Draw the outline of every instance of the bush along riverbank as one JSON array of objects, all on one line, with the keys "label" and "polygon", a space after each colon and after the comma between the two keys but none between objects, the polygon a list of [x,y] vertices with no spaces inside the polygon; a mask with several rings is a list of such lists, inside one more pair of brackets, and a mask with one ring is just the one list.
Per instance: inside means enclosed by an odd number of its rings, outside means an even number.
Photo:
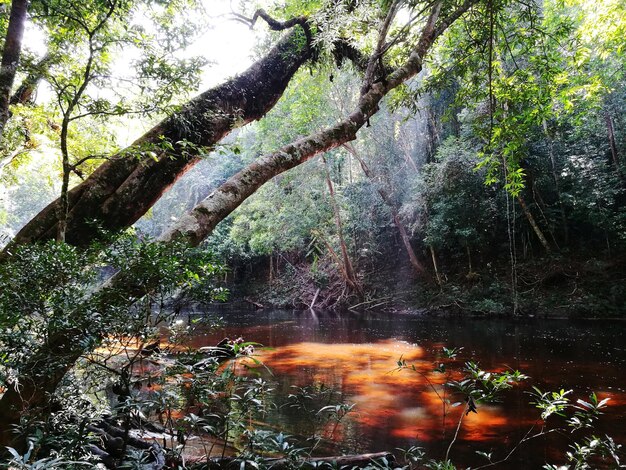
[{"label": "bush along riverbank", "polygon": [[272,262],[272,274],[270,278],[268,260],[262,258],[231,273],[228,284],[232,300],[244,300],[257,308],[268,307],[304,309],[375,311],[417,310],[432,314],[459,314],[585,318],[622,318],[626,312],[626,258],[600,259],[576,259],[555,255],[517,263],[514,270],[505,263],[499,264],[490,262],[469,272],[465,269],[454,271],[451,266],[444,264],[438,266],[439,276],[414,276],[410,266],[400,262],[385,265],[378,261],[376,270],[358,274],[361,292],[351,289],[346,284],[341,274],[331,262],[311,264],[305,261],[289,260],[286,256]]}]

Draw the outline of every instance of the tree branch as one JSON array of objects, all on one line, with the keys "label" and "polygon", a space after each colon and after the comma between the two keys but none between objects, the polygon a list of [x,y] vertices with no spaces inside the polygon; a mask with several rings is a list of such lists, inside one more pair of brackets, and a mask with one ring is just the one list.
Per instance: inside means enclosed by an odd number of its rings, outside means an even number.
[{"label": "tree branch", "polygon": [[[211,148],[235,128],[262,117],[273,107],[298,69],[311,58],[311,48],[302,44],[301,32],[292,30],[283,37],[269,53],[241,74],[195,97],[179,111],[172,114],[101,166],[88,178],[69,192],[70,210],[66,242],[79,245],[89,244],[99,233],[90,220],[99,219],[107,230],[118,230],[129,226],[142,216],[179,177],[202,158],[189,155],[189,149],[178,142],[189,142],[198,147]],[[22,229],[0,257],[8,256],[13,245],[54,238],[57,231],[57,208],[61,202],[57,199],[45,208]],[[162,158],[153,159],[148,150],[158,151]]]},{"label": "tree branch", "polygon": [[341,38],[333,42],[333,55],[337,66],[340,67],[345,59],[349,59],[359,71],[363,72],[367,69],[368,59],[361,51],[344,38]]},{"label": "tree branch", "polygon": [[394,0],[388,11],[386,16],[380,27],[376,49],[369,59],[366,69],[361,92],[362,95],[367,91],[373,82],[375,73],[382,68],[382,61],[386,39],[389,29],[400,5],[400,0]]},{"label": "tree branch", "polygon": [[217,224],[227,216],[246,199],[273,177],[306,161],[318,154],[340,146],[356,138],[357,133],[377,110],[380,102],[389,92],[422,70],[422,60],[440,33],[436,34],[435,26],[440,12],[442,2],[438,1],[433,7],[417,45],[404,65],[393,72],[385,83],[376,82],[362,95],[356,109],[337,124],[298,140],[281,148],[277,151],[260,158],[230,178],[191,211],[179,219],[178,223],[160,237],[160,241],[166,241],[182,238],[195,245],[211,234]]},{"label": "tree branch", "polygon": [[259,18],[263,19],[272,30],[279,31],[289,29],[299,24],[303,29],[309,43],[311,42],[312,36],[309,24],[308,23],[308,18],[304,16],[295,17],[285,21],[280,21],[273,18],[263,9],[257,9],[252,18],[244,17],[246,16],[233,12],[232,14],[234,19],[247,25],[252,29]]}]

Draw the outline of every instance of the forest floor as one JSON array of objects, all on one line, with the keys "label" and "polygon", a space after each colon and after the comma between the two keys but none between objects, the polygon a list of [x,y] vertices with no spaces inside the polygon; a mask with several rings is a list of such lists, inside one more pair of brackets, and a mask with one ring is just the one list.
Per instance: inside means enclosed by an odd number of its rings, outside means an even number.
[{"label": "forest floor", "polygon": [[518,263],[515,273],[517,289],[513,289],[513,273],[508,263],[488,263],[481,270],[456,272],[444,266],[440,285],[433,279],[416,278],[409,266],[396,263],[379,266],[361,278],[364,292],[362,297],[349,292],[339,278],[317,266],[315,273],[307,263],[291,263],[273,275],[271,281],[263,264],[251,265],[241,271],[235,281],[228,284],[233,301],[244,300],[258,307],[306,309],[312,305],[316,309],[371,311],[418,311],[430,314],[508,316],[515,315],[526,316],[582,318],[622,318],[626,313],[626,255],[608,259],[567,257],[559,255],[543,258],[537,258]]},{"label": "forest floor", "polygon": [[415,302],[432,310],[459,313],[472,313],[490,315],[507,315],[514,314],[528,316],[592,318],[622,317],[626,312],[626,258],[610,260],[588,259],[584,260],[568,258],[560,256],[527,261],[519,264],[516,270],[516,289],[513,289],[513,273],[511,269],[499,269],[487,270],[476,273],[460,273],[449,277],[440,288],[427,288],[416,296]]}]

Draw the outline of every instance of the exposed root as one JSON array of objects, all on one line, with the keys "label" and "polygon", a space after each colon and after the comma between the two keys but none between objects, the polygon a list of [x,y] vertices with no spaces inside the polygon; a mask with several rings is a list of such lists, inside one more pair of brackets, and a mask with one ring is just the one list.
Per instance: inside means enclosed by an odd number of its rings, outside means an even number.
[{"label": "exposed root", "polygon": [[101,437],[100,441],[102,448],[93,444],[89,446],[90,452],[99,457],[104,464],[111,469],[117,468],[116,462],[123,457],[127,446],[130,446],[140,450],[148,451],[151,461],[142,466],[142,470],[160,470],[164,468],[166,462],[164,449],[160,445],[155,442],[150,443],[132,436],[126,431],[103,420],[95,425],[88,425],[85,429]]},{"label": "exposed root", "polygon": [[[276,470],[291,468],[318,468],[323,465],[333,468],[351,468],[358,467],[360,468],[368,466],[375,460],[385,459],[389,462],[393,462],[395,459],[392,453],[385,452],[374,453],[314,458],[303,459],[295,462],[292,460],[283,458],[277,459],[267,459],[265,463],[269,467]],[[210,469],[235,469],[233,470],[259,468],[255,465],[249,464],[244,460],[233,458],[217,458],[209,460],[207,467]]]}]

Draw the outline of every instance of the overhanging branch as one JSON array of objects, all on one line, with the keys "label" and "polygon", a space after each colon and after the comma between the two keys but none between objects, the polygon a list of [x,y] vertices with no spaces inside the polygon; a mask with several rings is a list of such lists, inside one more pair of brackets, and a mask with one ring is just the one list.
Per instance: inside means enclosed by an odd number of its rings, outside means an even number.
[{"label": "overhanging branch", "polygon": [[263,19],[272,30],[279,31],[289,29],[297,25],[302,27],[309,43],[311,42],[312,36],[307,16],[298,16],[285,21],[280,21],[272,17],[263,9],[257,9],[251,19],[245,16],[234,12],[232,14],[236,21],[242,22],[247,25],[252,29],[259,18]]},{"label": "overhanging branch", "polygon": [[351,61],[357,70],[364,73],[367,68],[368,62],[368,57],[366,56],[348,40],[344,38],[340,38],[333,42],[333,51],[332,51],[335,62],[338,67],[341,67],[345,59],[347,59]]},{"label": "overhanging branch", "polygon": [[436,30],[442,2],[438,1],[432,8],[416,46],[404,65],[395,69],[385,82],[375,82],[362,93],[356,109],[337,124],[298,140],[256,160],[248,166],[230,178],[191,211],[179,219],[178,223],[160,237],[160,241],[184,239],[195,246],[212,233],[217,224],[226,217],[259,188],[273,177],[303,163],[318,154],[335,148],[355,139],[357,133],[377,111],[381,101],[389,92],[420,72],[423,64],[423,59],[437,38],[445,29]]},{"label": "overhanging branch", "polygon": [[[291,30],[266,55],[241,74],[201,94],[189,102],[178,112],[171,115],[101,166],[88,178],[69,192],[69,209],[67,243],[85,245],[98,237],[99,230],[91,221],[98,218],[107,230],[114,231],[128,227],[144,214],[182,174],[201,159],[189,153],[187,142],[199,147],[210,148],[236,127],[261,118],[274,106],[298,69],[311,58],[311,48],[302,42],[302,32]],[[11,246],[54,238],[57,228],[57,209],[60,203],[58,199],[44,209],[25,226],[1,255],[0,259],[9,254]]]}]

